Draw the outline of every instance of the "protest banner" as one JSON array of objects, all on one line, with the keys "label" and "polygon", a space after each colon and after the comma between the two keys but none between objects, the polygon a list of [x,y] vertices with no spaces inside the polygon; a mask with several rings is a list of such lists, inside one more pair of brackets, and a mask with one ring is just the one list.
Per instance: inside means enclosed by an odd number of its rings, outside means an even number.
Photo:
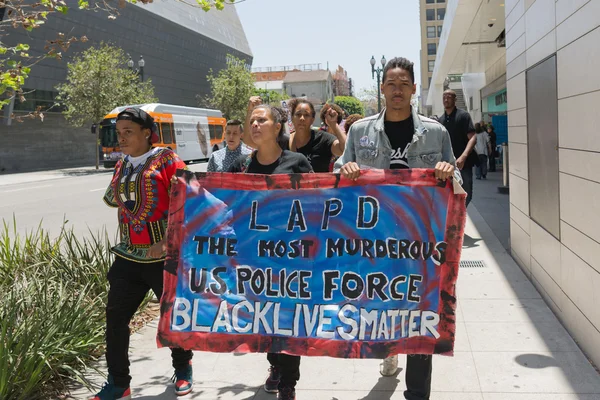
[{"label": "protest banner", "polygon": [[366,170],[356,182],[335,174],[252,175],[248,174],[212,174],[178,171],[178,182],[172,186],[168,234],[168,252],[157,342],[162,346],[218,352],[282,352],[287,354],[352,358],[381,358],[395,354],[453,354],[456,300],[455,292],[466,212],[464,194],[456,194],[451,181],[441,182],[435,179],[433,170]]}]

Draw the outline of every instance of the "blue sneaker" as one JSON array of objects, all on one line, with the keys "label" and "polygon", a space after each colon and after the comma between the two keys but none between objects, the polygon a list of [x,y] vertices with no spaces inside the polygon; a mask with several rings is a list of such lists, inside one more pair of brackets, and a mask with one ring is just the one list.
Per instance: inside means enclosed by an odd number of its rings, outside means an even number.
[{"label": "blue sneaker", "polygon": [[108,380],[103,386],[99,393],[98,393],[90,400],[131,400],[131,391],[129,387],[124,388],[115,386],[112,376],[109,375]]},{"label": "blue sneaker", "polygon": [[181,396],[188,394],[192,391],[193,385],[193,371],[192,367],[191,360],[189,365],[183,368],[175,369],[175,373],[173,377],[173,381],[175,382],[175,391],[176,395]]}]

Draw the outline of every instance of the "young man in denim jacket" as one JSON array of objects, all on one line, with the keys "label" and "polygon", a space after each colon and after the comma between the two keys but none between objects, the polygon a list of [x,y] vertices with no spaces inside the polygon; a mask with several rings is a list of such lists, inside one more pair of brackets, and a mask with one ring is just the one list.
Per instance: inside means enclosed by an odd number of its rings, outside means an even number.
[{"label": "young man in denim jacket", "polygon": [[[416,111],[411,105],[411,99],[416,91],[413,63],[404,58],[394,58],[388,62],[384,68],[381,90],[386,100],[386,108],[380,114],[355,122],[349,131],[344,152],[335,164],[335,172],[340,172],[349,179],[358,179],[361,169],[375,168],[380,169],[425,168],[435,169],[435,175],[439,180],[454,179],[458,184],[462,183],[460,172],[455,168],[456,162],[447,130],[438,122],[418,115]],[[407,357],[405,398],[409,400],[429,400],[431,388],[432,355],[412,355]],[[398,356],[392,356],[383,361],[380,372],[385,376],[390,376],[396,373],[398,365]]]}]

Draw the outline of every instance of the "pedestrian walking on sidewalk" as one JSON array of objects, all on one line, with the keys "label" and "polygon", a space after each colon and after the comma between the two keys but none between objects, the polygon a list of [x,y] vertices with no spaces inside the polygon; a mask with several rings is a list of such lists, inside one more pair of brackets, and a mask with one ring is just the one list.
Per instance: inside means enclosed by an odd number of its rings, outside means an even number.
[{"label": "pedestrian walking on sidewalk", "polygon": [[225,138],[226,146],[222,149],[212,153],[207,166],[207,172],[227,172],[232,164],[242,155],[251,154],[252,150],[240,141],[243,133],[243,127],[241,121],[237,120],[229,120],[226,125]]},{"label": "pedestrian walking on sidewalk", "polygon": [[476,179],[486,179],[487,173],[488,161],[488,157],[492,150],[491,146],[491,142],[488,133],[480,127],[476,127],[476,142],[475,151],[478,155],[479,159],[479,163],[476,168]]},{"label": "pedestrian walking on sidewalk", "polygon": [[[278,174],[305,173],[312,172],[312,167],[304,155],[280,148],[279,142],[282,135],[287,118],[280,109],[266,105],[256,106],[248,119],[250,135],[257,150],[250,155],[241,156],[230,168],[228,172],[240,173],[267,174],[265,175]],[[267,358],[270,364],[269,374],[264,385],[265,392],[278,393],[278,400],[295,400],[295,386],[300,377],[300,356],[275,353],[268,353]]]},{"label": "pedestrian walking on sidewalk", "polygon": [[[158,142],[157,128],[152,117],[138,107],[130,107],[119,113],[116,119],[116,130],[120,148],[125,157],[117,163],[112,180],[104,196],[104,201],[108,206],[118,208],[120,242],[110,250],[116,257],[107,275],[110,286],[106,311],[106,358],[108,369],[108,381],[92,400],[122,400],[131,398],[128,351],[130,336],[129,323],[150,289],[160,300],[163,290],[163,270],[166,252],[166,233],[169,204],[169,191],[171,179],[178,168],[186,168],[183,162],[171,149],[155,147],[151,144]],[[176,395],[184,395],[190,393],[193,385],[192,370],[192,351],[174,348],[171,351]]]},{"label": "pedestrian walking on sidewalk", "polygon": [[[455,167],[456,163],[449,135],[445,128],[437,121],[420,116],[410,103],[412,97],[416,92],[413,63],[404,58],[394,58],[388,62],[384,68],[381,89],[384,95],[386,107],[377,115],[362,119],[354,123],[348,132],[348,138],[344,152],[335,165],[335,171],[350,179],[358,179],[361,170],[371,168],[385,169],[430,168],[435,169],[435,175],[439,180],[454,179],[461,183],[460,172]],[[407,389],[404,393],[405,398],[411,400],[429,400],[431,388],[432,355],[408,355],[406,367],[406,385]],[[398,355],[385,358],[381,366],[380,373],[385,376],[393,376],[398,370]]]},{"label": "pedestrian walking on sidewalk", "polygon": [[452,90],[446,90],[443,94],[443,101],[445,113],[439,117],[439,122],[445,127],[449,134],[451,139],[453,151],[456,158],[456,165],[461,173],[463,181],[463,187],[467,194],[466,205],[468,206],[472,199],[473,193],[473,167],[479,163],[479,158],[473,151],[476,142],[475,129],[469,113],[456,107],[456,93]]}]

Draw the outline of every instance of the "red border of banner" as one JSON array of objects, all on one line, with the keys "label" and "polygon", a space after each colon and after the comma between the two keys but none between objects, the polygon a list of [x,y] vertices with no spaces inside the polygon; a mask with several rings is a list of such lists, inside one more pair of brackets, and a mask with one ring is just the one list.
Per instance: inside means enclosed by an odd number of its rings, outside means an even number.
[{"label": "red border of banner", "polygon": [[[181,170],[177,172],[178,182],[172,185],[167,237],[168,245],[164,276],[164,291],[161,300],[161,313],[157,338],[158,347],[178,347],[202,351],[223,352],[271,352],[276,341],[276,348],[285,348],[280,352],[297,355],[342,357],[347,358],[381,358],[396,354],[435,354],[452,355],[454,344],[456,299],[455,290],[466,219],[465,194],[455,194],[451,181],[441,182],[435,178],[433,170],[411,169],[407,170],[364,170],[357,181],[346,179],[337,174],[297,174],[267,175],[216,173],[197,173]],[[198,189],[203,186],[239,190],[254,190],[291,189],[298,190],[319,188],[324,189],[378,184],[431,187],[450,191],[444,240],[449,244],[445,262],[441,267],[440,277],[439,328],[440,338],[424,337],[414,337],[386,343],[370,341],[347,341],[310,338],[272,337],[260,335],[203,333],[199,332],[175,332],[169,331],[173,304],[176,296],[177,272],[181,267],[179,257],[182,239],[182,226],[184,218],[184,207],[187,186]],[[370,351],[364,351],[364,346],[368,346]],[[293,353],[284,349],[295,349]]]}]

